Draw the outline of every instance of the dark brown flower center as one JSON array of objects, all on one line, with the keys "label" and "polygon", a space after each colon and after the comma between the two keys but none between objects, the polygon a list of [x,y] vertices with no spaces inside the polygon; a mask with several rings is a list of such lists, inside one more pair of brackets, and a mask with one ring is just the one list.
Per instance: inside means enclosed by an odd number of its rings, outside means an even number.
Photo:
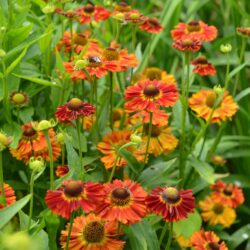
[{"label": "dark brown flower center", "polygon": [[187,28],[189,32],[196,32],[200,31],[201,28],[199,22],[197,21],[192,21],[187,24]]},{"label": "dark brown flower center", "polygon": [[148,22],[149,24],[157,28],[158,27],[160,27],[160,24],[158,20],[154,19],[149,19]]},{"label": "dark brown flower center", "polygon": [[161,197],[166,203],[173,204],[177,203],[181,199],[179,191],[175,188],[171,187],[166,188],[161,194]]},{"label": "dark brown flower center", "polygon": [[[161,133],[161,128],[158,127],[154,125],[152,125],[151,137],[158,137]],[[148,135],[149,133],[149,124],[145,124],[144,127],[145,134]]]},{"label": "dark brown flower center", "polygon": [[217,96],[215,92],[212,92],[207,96],[206,101],[206,105],[211,108],[213,108],[214,105],[217,98]]},{"label": "dark brown flower center", "polygon": [[96,68],[101,66],[102,65],[102,61],[100,57],[96,56],[89,56],[88,59],[88,66],[91,67]]},{"label": "dark brown flower center", "polygon": [[162,78],[162,71],[160,69],[152,67],[153,68],[150,68],[146,69],[145,74],[148,79],[153,80],[161,80]]},{"label": "dark brown flower center", "polygon": [[83,187],[82,186],[79,182],[75,181],[72,181],[68,183],[64,188],[64,194],[69,197],[78,197],[81,193],[83,191]]},{"label": "dark brown flower center", "polygon": [[82,46],[86,45],[88,41],[86,36],[83,34],[77,34],[75,38],[74,39],[74,43],[78,45],[82,45]]},{"label": "dark brown flower center", "polygon": [[121,2],[120,4],[116,5],[115,10],[121,12],[127,12],[131,10],[131,6],[129,5],[125,2]]},{"label": "dark brown flower center", "polygon": [[23,132],[23,136],[27,138],[28,139],[32,139],[36,138],[37,134],[37,132],[32,128],[34,127],[30,126],[28,127],[24,127]]},{"label": "dark brown flower center", "polygon": [[113,110],[113,121],[119,121],[121,118],[122,117],[120,112],[117,110]]},{"label": "dark brown flower center", "polygon": [[92,14],[93,13],[95,9],[93,5],[92,4],[88,4],[83,8],[84,12],[85,12],[89,14]]},{"label": "dark brown flower center", "polygon": [[103,52],[103,56],[109,61],[118,60],[119,58],[119,51],[118,53],[117,49],[113,48],[106,48]]},{"label": "dark brown flower center", "polygon": [[117,188],[113,190],[111,196],[111,200],[114,205],[119,206],[124,206],[128,204],[130,200],[130,195],[131,197],[130,191],[126,188]]},{"label": "dark brown flower center", "polygon": [[73,10],[69,10],[65,12],[65,16],[69,18],[73,18],[75,16],[75,12]]},{"label": "dark brown flower center", "polygon": [[155,84],[150,84],[148,85],[147,85],[143,91],[143,94],[147,96],[148,97],[153,97],[157,96],[160,92],[160,91],[157,86],[153,85]]},{"label": "dark brown flower center", "polygon": [[201,56],[195,60],[195,64],[201,64],[205,65],[209,63],[208,62],[205,56]]},{"label": "dark brown flower center", "polygon": [[102,241],[105,235],[105,230],[104,226],[101,222],[97,221],[93,221],[93,222],[88,223],[85,228],[84,231],[83,235],[85,240],[89,243],[98,243]]},{"label": "dark brown flower center", "polygon": [[231,196],[232,194],[232,189],[231,188],[227,188],[223,190],[223,193],[227,196]]},{"label": "dark brown flower center", "polygon": [[215,214],[222,214],[224,210],[224,206],[221,204],[217,203],[213,206],[213,210]]},{"label": "dark brown flower center", "polygon": [[219,244],[214,242],[209,242],[208,245],[208,250],[219,250],[220,248]]},{"label": "dark brown flower center", "polygon": [[78,98],[72,98],[68,103],[68,108],[71,110],[77,110],[81,108],[83,104],[83,102]]}]

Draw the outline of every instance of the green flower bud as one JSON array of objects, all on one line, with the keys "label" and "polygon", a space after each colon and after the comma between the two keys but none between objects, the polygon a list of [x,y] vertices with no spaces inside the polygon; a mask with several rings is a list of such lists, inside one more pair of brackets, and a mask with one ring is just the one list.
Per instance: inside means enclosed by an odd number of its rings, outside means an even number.
[{"label": "green flower bud", "polygon": [[118,13],[112,17],[117,20],[122,22],[123,20],[124,22],[124,17],[125,17],[123,13]]},{"label": "green flower bud", "polygon": [[228,43],[226,44],[222,44],[220,47],[220,51],[223,53],[228,53],[232,51],[232,45]]},{"label": "green flower bud", "polygon": [[0,58],[4,58],[6,54],[6,52],[2,49],[0,49]]},{"label": "green flower bud", "polygon": [[65,143],[65,138],[64,133],[58,133],[56,136],[58,142],[62,145]]},{"label": "green flower bud", "polygon": [[2,151],[9,145],[11,141],[10,137],[9,137],[5,134],[2,132],[0,132],[0,151]]},{"label": "green flower bud", "polygon": [[54,12],[55,10],[55,6],[52,4],[47,4],[43,9],[42,7],[42,12],[45,14],[49,14]]},{"label": "green flower bud", "polygon": [[84,68],[88,65],[88,60],[84,59],[86,60],[80,60],[76,61],[74,68],[74,69],[78,71]]},{"label": "green flower bud", "polygon": [[36,157],[38,158],[32,157],[31,156],[29,163],[29,168],[34,171],[37,172],[42,172],[44,170],[45,166],[45,165],[44,161],[42,157]]},{"label": "green flower bud", "polygon": [[57,122],[53,119],[49,120],[50,121],[46,120],[43,120],[39,122],[39,123],[35,125],[34,123],[33,126],[34,124],[33,128],[38,131],[48,130],[48,129],[53,127],[56,126]]},{"label": "green flower bud", "polygon": [[138,135],[134,133],[134,135],[133,133],[130,137],[131,142],[133,142],[137,144],[141,144],[142,142],[142,138]]},{"label": "green flower bud", "polygon": [[220,85],[216,85],[216,87],[215,85],[213,89],[214,91],[217,95],[221,95],[224,91],[224,87],[223,89]]}]

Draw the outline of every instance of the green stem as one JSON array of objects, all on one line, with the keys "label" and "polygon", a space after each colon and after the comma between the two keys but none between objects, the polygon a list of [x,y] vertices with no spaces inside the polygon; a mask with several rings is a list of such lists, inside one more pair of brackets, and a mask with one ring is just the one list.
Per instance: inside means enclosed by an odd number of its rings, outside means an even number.
[{"label": "green stem", "polygon": [[44,133],[48,147],[49,154],[50,170],[50,189],[53,190],[54,188],[54,171],[53,158],[53,154],[52,147],[49,135],[49,130],[44,130]]},{"label": "green stem", "polygon": [[32,217],[33,213],[33,208],[34,192],[34,179],[36,171],[33,170],[31,175],[30,184],[30,193],[31,197],[30,200],[29,215],[28,225],[27,230],[29,230],[31,226]]},{"label": "green stem", "polygon": [[170,222],[169,227],[169,234],[167,244],[165,250],[169,250],[171,245],[172,240],[173,228],[173,222]]},{"label": "green stem", "polygon": [[113,129],[113,74],[114,73],[110,72],[110,127],[112,131]]},{"label": "green stem", "polygon": [[168,225],[169,224],[165,223],[163,228],[162,229],[161,234],[159,240],[159,246],[161,246],[162,242],[167,230],[168,226]]},{"label": "green stem", "polygon": [[[239,59],[239,66],[242,62],[243,64],[244,58],[244,57],[246,46],[247,41],[246,38],[243,38],[242,43],[240,54]],[[237,73],[236,80],[234,86],[233,93],[233,97],[236,93],[239,82],[240,75],[240,71],[238,72]]]},{"label": "green stem", "polygon": [[226,69],[225,84],[225,89],[227,90],[229,82],[228,75],[229,77],[230,64],[230,60],[229,53],[227,53],[227,64]]},{"label": "green stem", "polygon": [[20,119],[20,108],[18,106],[16,112],[17,110],[17,120],[18,124],[21,124]]},{"label": "green stem", "polygon": [[70,26],[70,36],[71,46],[69,56],[69,61],[73,55],[74,51],[74,47],[73,34],[73,21],[71,18],[69,22]]},{"label": "green stem", "polygon": [[119,150],[118,150],[116,158],[113,166],[112,169],[111,173],[108,180],[109,184],[111,182],[115,173],[116,167],[118,162],[119,156]]},{"label": "green stem", "polygon": [[61,147],[62,155],[61,153],[62,165],[63,167],[65,163],[65,147],[63,144]]},{"label": "green stem", "polygon": [[1,195],[3,199],[3,205],[6,206],[6,200],[5,195],[4,184],[3,169],[3,165],[2,154],[2,150],[0,153],[0,186],[1,190],[0,191],[1,191]]},{"label": "green stem", "polygon": [[80,119],[77,119],[76,125],[77,129],[77,134],[78,140],[79,150],[80,166],[80,172],[81,170],[80,175],[81,178],[83,181],[84,175],[83,163],[82,152],[81,136],[81,124]]},{"label": "green stem", "polygon": [[75,211],[73,211],[70,218],[70,223],[68,231],[68,234],[66,244],[66,248],[64,249],[68,250],[69,248],[69,242],[70,238],[73,225],[74,218],[75,214]]},{"label": "green stem", "polygon": [[144,166],[145,166],[148,154],[148,153],[150,142],[152,132],[152,128],[153,114],[154,113],[150,112],[149,128],[148,132],[148,136],[147,141],[145,154],[144,159]]}]

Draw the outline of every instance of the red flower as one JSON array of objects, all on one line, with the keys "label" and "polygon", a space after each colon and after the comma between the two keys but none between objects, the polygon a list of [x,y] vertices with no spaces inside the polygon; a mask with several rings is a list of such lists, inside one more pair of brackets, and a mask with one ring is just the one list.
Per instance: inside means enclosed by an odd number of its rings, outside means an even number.
[{"label": "red flower", "polygon": [[97,202],[101,202],[103,198],[103,193],[101,184],[89,182],[85,183],[81,181],[68,180],[63,182],[62,186],[57,190],[48,190],[45,199],[46,205],[47,203],[48,208],[58,215],[63,217],[69,219],[72,212],[78,210],[79,208],[83,209],[86,213],[95,210]]},{"label": "red flower", "polygon": [[145,22],[142,23],[139,27],[140,29],[144,31],[149,31],[147,32],[152,33],[156,34],[163,30],[163,28],[160,23],[158,19],[156,18],[147,18]]},{"label": "red flower", "polygon": [[211,75],[212,75],[216,74],[216,70],[212,64],[208,62],[205,56],[201,56],[196,59],[192,61],[192,64],[196,67],[192,71],[202,76]]},{"label": "red flower", "polygon": [[175,40],[179,40],[188,39],[202,41],[206,41],[208,42],[214,40],[217,36],[217,31],[216,27],[212,26],[208,26],[208,25],[201,21],[192,21],[187,24],[183,23],[178,23],[175,27],[171,32],[172,38]]},{"label": "red flower", "polygon": [[180,51],[187,51],[196,52],[200,50],[201,46],[201,42],[197,40],[185,39],[181,40],[177,40],[173,43],[173,47]]},{"label": "red flower", "polygon": [[169,222],[178,221],[182,219],[187,218],[188,213],[192,213],[195,207],[195,200],[192,194],[192,190],[182,190],[178,191],[176,188],[170,187],[156,187],[151,193],[146,200],[147,207],[153,212],[157,214],[162,216],[165,220]]},{"label": "red flower", "polygon": [[[0,210],[3,209],[3,208],[15,203],[16,202],[16,198],[15,193],[11,186],[7,184],[4,183],[4,192],[5,196],[6,206],[4,204],[0,203]],[[2,195],[2,191],[0,186],[0,198]]]},{"label": "red flower", "polygon": [[91,104],[82,102],[80,99],[76,98],[72,98],[71,100],[62,106],[60,106],[58,107],[56,112],[55,115],[59,121],[60,122],[69,122],[76,119],[81,116],[87,116],[93,114],[95,111],[95,109]]},{"label": "red flower", "polygon": [[174,105],[178,98],[178,92],[176,86],[172,84],[167,84],[160,81],[154,80],[153,81],[147,80],[143,80],[132,86],[130,86],[126,89],[125,98],[127,101],[125,105],[127,112],[131,112],[145,110],[143,111],[153,112],[161,107],[166,107]]},{"label": "red flower", "polygon": [[57,165],[56,172],[56,176],[58,177],[62,177],[66,175],[69,171],[68,165],[62,165],[64,166],[60,165],[58,167]]},{"label": "red flower", "polygon": [[104,184],[104,189],[105,195],[104,202],[100,203],[96,210],[97,214],[109,221],[118,221],[125,224],[131,224],[138,223],[142,218],[146,216],[147,213],[146,208],[145,201],[147,194],[139,184],[130,180],[120,181],[122,180],[115,180],[111,183]]},{"label": "red flower", "polygon": [[240,205],[244,203],[244,196],[242,191],[243,190],[238,187],[232,184],[227,185],[227,184],[220,180],[221,181],[219,181],[213,185],[211,185],[211,188],[213,191],[211,195],[211,196],[213,200],[229,206],[229,207],[236,208]]}]

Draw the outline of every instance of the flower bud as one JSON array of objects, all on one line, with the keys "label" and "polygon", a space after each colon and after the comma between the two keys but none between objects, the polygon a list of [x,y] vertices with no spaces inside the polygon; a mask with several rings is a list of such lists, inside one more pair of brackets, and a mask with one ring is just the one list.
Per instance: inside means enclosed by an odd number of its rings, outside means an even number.
[{"label": "flower bud", "polygon": [[224,87],[223,89],[220,85],[216,85],[216,87],[215,85],[213,89],[214,91],[217,95],[221,95],[224,91]]},{"label": "flower bud", "polygon": [[39,122],[39,123],[35,125],[33,124],[34,125],[33,128],[38,131],[48,130],[48,129],[53,127],[56,126],[57,122],[53,119],[49,120],[50,121],[46,120],[43,120]]},{"label": "flower bud", "polygon": [[63,145],[65,142],[65,138],[64,133],[60,132],[62,133],[58,133],[56,136],[56,138],[59,144]]},{"label": "flower bud", "polygon": [[123,13],[118,13],[112,17],[117,20],[122,22],[123,20],[124,22],[124,17],[125,17]]},{"label": "flower bud", "polygon": [[0,132],[0,151],[3,151],[11,142],[10,137],[9,137],[5,134],[2,132]]},{"label": "flower bud", "polygon": [[80,60],[76,61],[74,68],[74,69],[78,71],[84,68],[88,65],[88,60],[84,59],[86,60]]},{"label": "flower bud", "polygon": [[6,54],[6,52],[2,49],[0,49],[0,58],[4,58]]},{"label": "flower bud", "polygon": [[45,165],[44,161],[42,157],[36,157],[38,158],[32,157],[31,156],[29,163],[29,168],[34,171],[37,172],[42,172],[44,170],[45,166]]},{"label": "flower bud", "polygon": [[23,92],[19,92],[15,91],[11,93],[9,98],[11,103],[12,103],[17,107],[22,107],[28,104],[29,100],[29,98],[27,94]]},{"label": "flower bud", "polygon": [[131,134],[130,138],[131,142],[133,142],[137,144],[141,144],[142,142],[142,138],[138,135],[134,133],[135,134]]},{"label": "flower bud", "polygon": [[228,53],[232,51],[232,45],[228,43],[226,44],[222,44],[220,47],[220,51],[223,53]]},{"label": "flower bud", "polygon": [[50,4],[47,4],[43,9],[42,7],[42,12],[45,14],[50,14],[54,12],[55,10],[55,6],[54,5],[49,3]]}]

